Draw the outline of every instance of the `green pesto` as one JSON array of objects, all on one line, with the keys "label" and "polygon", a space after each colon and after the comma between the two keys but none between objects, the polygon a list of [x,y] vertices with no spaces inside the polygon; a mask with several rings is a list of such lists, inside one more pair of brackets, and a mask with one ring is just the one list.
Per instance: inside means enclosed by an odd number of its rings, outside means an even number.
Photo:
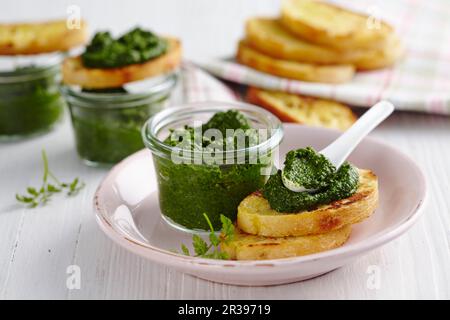
[{"label": "green pesto", "polygon": [[[223,164],[196,164],[190,163],[176,164],[170,159],[154,156],[155,167],[158,174],[159,194],[160,206],[163,213],[173,221],[189,229],[209,230],[209,227],[202,214],[207,213],[214,228],[219,229],[221,225],[220,214],[224,215],[233,221],[236,219],[238,205],[247,195],[261,188],[266,180],[266,176],[261,174],[261,169],[272,166],[271,156],[259,160],[254,164],[249,164],[247,158],[245,163]],[[226,129],[240,129],[244,130],[251,129],[250,121],[241,113],[234,110],[216,113],[209,121],[202,125],[202,132],[208,129],[218,129],[225,137]],[[192,139],[195,128],[185,127],[174,131],[181,137]],[[204,150],[211,145],[211,140],[204,138],[193,147],[197,150]],[[163,142],[173,146],[180,146],[181,140],[174,139],[170,136]],[[214,141],[216,146],[228,144],[226,140]],[[192,144],[182,145],[186,149],[193,149]],[[189,137],[182,134],[189,133]]]},{"label": "green pesto", "polygon": [[[271,208],[279,212],[298,212],[315,209],[320,205],[327,204],[350,196],[355,193],[358,187],[359,178],[359,174],[356,168],[350,164],[346,162],[336,171],[333,167],[333,173],[326,173],[327,180],[322,180],[324,174],[320,173],[320,169],[313,165],[305,164],[301,169],[299,164],[292,166],[292,161],[298,161],[291,157],[286,160],[290,166],[290,170],[297,168],[303,172],[309,177],[314,177],[316,173],[319,181],[314,184],[310,178],[302,180],[307,182],[308,188],[313,188],[317,190],[310,192],[294,192],[285,187],[282,180],[282,171],[280,170],[274,175],[270,177],[262,190],[263,196],[269,201]],[[328,170],[333,165],[324,163],[321,160],[317,162],[320,163]],[[313,163],[319,159],[312,155]],[[298,154],[303,153],[297,149],[293,154]],[[318,171],[307,172],[311,168]],[[312,149],[304,152],[309,154]]]},{"label": "green pesto", "polygon": [[[81,158],[93,163],[108,164],[114,164],[144,147],[141,136],[141,129],[146,120],[154,114],[162,109],[166,98],[165,96],[159,100],[150,103],[137,106],[120,108],[101,105],[89,107],[85,107],[74,104],[70,104],[70,108],[76,143],[77,151]],[[111,88],[113,89],[91,90],[83,90],[84,92],[97,93],[126,93],[125,89],[119,88]]]},{"label": "green pesto", "polygon": [[81,56],[82,62],[85,67],[92,68],[116,68],[134,64],[142,63],[155,58],[163,54],[167,51],[168,45],[166,40],[159,37],[152,32],[143,30],[139,28],[136,28],[116,39],[113,38],[109,32],[100,32],[96,33],[90,44],[86,48],[85,52]]},{"label": "green pesto", "polygon": [[[257,144],[258,138],[257,131],[252,129],[249,119],[244,115],[238,111],[234,110],[230,110],[223,112],[218,112],[207,122],[202,125],[200,129],[187,126],[180,129],[172,130],[171,134],[166,138],[164,142],[169,145],[174,147],[176,146],[190,149],[191,150],[201,150],[205,148],[211,148],[216,147],[225,150],[230,144],[236,149],[240,146],[238,142],[242,142],[243,146],[253,145]],[[240,133],[235,130],[242,130],[246,141],[238,141],[237,135]],[[227,130],[233,130],[231,135]],[[213,132],[207,130],[218,130]],[[216,139],[218,134],[220,139]]]},{"label": "green pesto", "polygon": [[319,189],[328,186],[330,177],[333,175],[336,169],[326,157],[314,151],[311,147],[306,147],[308,148],[293,150],[287,153],[284,164],[284,168],[282,172],[283,178],[288,179],[292,183],[299,187],[303,187],[307,189]]},{"label": "green pesto", "polygon": [[[0,83],[0,136],[17,136],[28,135],[47,130],[60,118],[63,112],[64,102],[60,95],[57,78],[58,69],[44,69],[36,67],[21,68],[7,75],[9,76],[17,76],[22,75],[26,76],[30,73],[39,73],[43,76],[37,76],[30,80],[5,83]],[[4,76],[0,73],[0,77]]]},{"label": "green pesto", "polygon": [[203,126],[203,130],[212,129],[216,129],[220,131],[224,138],[226,135],[226,130],[229,129],[237,130],[238,129],[246,130],[252,128],[249,119],[244,115],[238,111],[234,110],[229,110],[225,112],[218,112]]}]

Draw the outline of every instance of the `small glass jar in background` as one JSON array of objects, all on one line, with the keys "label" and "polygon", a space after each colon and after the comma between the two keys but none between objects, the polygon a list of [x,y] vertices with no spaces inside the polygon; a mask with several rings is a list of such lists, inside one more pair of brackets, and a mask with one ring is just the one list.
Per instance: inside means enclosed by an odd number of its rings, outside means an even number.
[{"label": "small glass jar in background", "polygon": [[63,113],[65,104],[60,94],[59,85],[61,77],[59,63],[63,57],[59,54],[47,55],[13,56],[4,56],[0,57],[0,140],[10,140],[25,137],[50,130],[53,126],[61,117]]},{"label": "small glass jar in background", "polygon": [[[189,104],[179,107],[172,107],[157,114],[146,122],[142,130],[143,139],[146,145],[152,152],[158,185],[159,203],[163,218],[170,225],[180,230],[190,232],[199,232],[210,230],[203,214],[207,214],[215,230],[220,230],[221,226],[220,215],[223,214],[235,222],[238,204],[247,196],[263,187],[268,177],[272,173],[275,151],[282,140],[283,134],[282,124],[278,118],[264,109],[249,104],[234,102],[203,102]],[[173,160],[173,155],[179,153],[180,149],[163,142],[171,134],[171,130],[181,128],[185,126],[196,127],[200,123],[206,123],[215,113],[231,109],[239,111],[248,118],[253,128],[257,130],[262,129],[267,133],[266,137],[258,141],[258,145],[246,147],[240,150],[228,150],[223,152],[223,156],[228,160],[222,164],[211,164],[204,160],[211,156],[211,150],[199,150],[191,153],[186,151],[185,158],[181,163]],[[239,152],[246,156],[239,159]],[[195,160],[200,158],[200,163]]]},{"label": "small glass jar in background", "polygon": [[144,147],[141,136],[141,128],[147,119],[164,108],[168,103],[171,93],[177,82],[177,75],[173,73],[151,81],[144,91],[137,93],[131,93],[124,89],[83,90],[79,87],[69,86],[63,86],[62,91],[69,106],[78,154],[85,163],[92,166],[105,165],[112,165]]}]

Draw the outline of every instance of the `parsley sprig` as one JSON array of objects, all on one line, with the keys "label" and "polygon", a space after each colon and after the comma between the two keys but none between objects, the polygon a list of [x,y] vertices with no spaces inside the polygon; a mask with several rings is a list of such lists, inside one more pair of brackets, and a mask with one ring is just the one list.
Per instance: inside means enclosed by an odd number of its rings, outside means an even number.
[{"label": "parsley sprig", "polygon": [[[198,235],[194,234],[192,238],[193,242],[193,246],[195,254],[194,257],[198,257],[214,259],[229,259],[228,254],[219,250],[219,246],[221,242],[227,243],[233,239],[234,233],[234,226],[231,220],[224,215],[220,215],[220,219],[222,223],[222,227],[220,236],[217,236],[214,229],[208,216],[204,213],[203,215],[206,220],[208,224],[210,229],[209,238],[210,243],[209,244],[202,238]],[[181,246],[182,252],[186,255],[190,256],[191,255],[188,248],[183,244]]]},{"label": "parsley sprig", "polygon": [[74,196],[85,186],[84,182],[80,182],[79,178],[75,178],[72,182],[68,183],[60,182],[59,180],[49,169],[48,159],[45,151],[42,149],[42,157],[44,170],[43,175],[43,180],[42,184],[40,188],[30,187],[26,188],[26,194],[22,195],[16,193],[16,200],[26,205],[31,208],[34,208],[40,205],[44,205],[49,202],[51,197],[55,194],[65,192],[67,196]]}]

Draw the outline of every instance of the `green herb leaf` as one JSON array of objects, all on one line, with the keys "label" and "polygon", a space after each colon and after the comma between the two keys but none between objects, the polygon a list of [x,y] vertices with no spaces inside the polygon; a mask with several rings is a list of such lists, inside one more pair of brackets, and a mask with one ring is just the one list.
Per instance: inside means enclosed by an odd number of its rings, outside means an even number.
[{"label": "green herb leaf", "polygon": [[209,248],[206,242],[198,235],[194,234],[193,237],[193,244],[194,250],[197,256],[202,256],[206,254]]},{"label": "green herb leaf", "polygon": [[[49,202],[52,195],[56,193],[60,192],[64,189],[68,190],[67,191],[67,195],[71,196],[76,194],[86,185],[82,182],[80,182],[79,178],[75,178],[70,184],[66,183],[61,183],[56,177],[49,169],[49,165],[47,156],[45,150],[42,150],[42,157],[44,170],[43,171],[42,184],[39,188],[29,187],[26,188],[27,195],[23,195],[17,194],[15,196],[17,201],[23,203],[28,204],[29,207],[33,208],[39,205],[43,205]],[[53,183],[49,183],[50,178]]]},{"label": "green herb leaf", "polygon": [[209,235],[209,239],[211,243],[214,247],[218,247],[220,243],[220,240],[218,236],[213,232],[212,231]]},{"label": "green herb leaf", "polygon": [[39,194],[37,190],[36,189],[32,187],[28,187],[27,190],[28,193],[34,196],[37,196]]},{"label": "green herb leaf", "polygon": [[214,229],[210,220],[207,214],[203,213],[203,215],[209,226],[210,230],[209,238],[212,245],[215,247],[219,246],[220,242],[220,240],[215,233]]},{"label": "green herb leaf", "polygon": [[[193,245],[196,256],[204,258],[213,259],[229,259],[229,255],[225,252],[221,252],[219,248],[221,242],[225,242],[229,241],[233,238],[234,234],[234,226],[231,220],[222,214],[220,217],[222,224],[221,236],[219,238],[215,232],[211,222],[208,216],[204,213],[203,215],[208,224],[210,231],[209,235],[210,245],[198,235],[194,234],[192,238],[193,242]],[[182,243],[181,248],[185,255],[190,255],[187,247]]]},{"label": "green herb leaf", "polygon": [[185,255],[190,256],[190,253],[188,248],[183,244],[181,246],[182,251]]},{"label": "green herb leaf", "polygon": [[220,219],[222,223],[222,232],[221,237],[224,242],[227,243],[233,239],[234,235],[234,226],[231,220],[225,216],[224,215],[220,215]]},{"label": "green herb leaf", "polygon": [[51,193],[61,192],[61,189],[56,187],[57,186],[51,185],[53,184],[48,184],[47,187],[47,191]]},{"label": "green herb leaf", "polygon": [[35,198],[23,196],[16,194],[16,199],[21,202],[28,203],[32,202],[34,199]]},{"label": "green herb leaf", "polygon": [[70,191],[74,191],[75,190],[79,180],[80,179],[76,178],[74,180],[69,186]]}]

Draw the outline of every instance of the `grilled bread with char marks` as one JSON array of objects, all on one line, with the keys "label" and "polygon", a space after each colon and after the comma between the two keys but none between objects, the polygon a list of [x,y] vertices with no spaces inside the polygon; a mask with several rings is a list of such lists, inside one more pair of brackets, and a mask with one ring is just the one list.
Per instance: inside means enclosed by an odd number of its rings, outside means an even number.
[{"label": "grilled bread with char marks", "polygon": [[350,236],[351,230],[351,224],[324,234],[304,236],[286,237],[282,237],[274,238],[247,234],[236,228],[234,238],[226,244],[224,243],[221,244],[221,250],[227,253],[230,259],[237,260],[258,260],[286,258],[300,256],[311,254],[333,249],[341,246],[347,241]]},{"label": "grilled bread with char marks", "polygon": [[378,205],[378,181],[376,176],[372,171],[359,169],[359,186],[355,194],[347,198],[335,201],[329,204],[320,206],[314,210],[302,212],[284,213],[277,212],[271,208],[269,202],[263,197],[261,193],[256,192],[246,197],[240,204],[238,208],[237,225],[245,233],[262,236],[272,237],[300,236],[326,233],[341,228],[346,225],[358,223],[369,217],[375,210]]}]

